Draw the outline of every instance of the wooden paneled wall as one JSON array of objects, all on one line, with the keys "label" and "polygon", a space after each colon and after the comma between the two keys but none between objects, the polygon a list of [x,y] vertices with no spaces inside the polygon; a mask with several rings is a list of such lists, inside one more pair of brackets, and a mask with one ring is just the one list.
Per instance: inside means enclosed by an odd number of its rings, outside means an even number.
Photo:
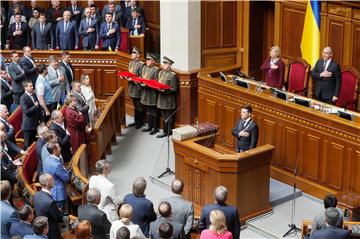
[{"label": "wooden paneled wall", "polygon": [[[322,1],[321,6],[320,48],[319,57],[322,50],[325,46],[332,46],[334,53],[333,59],[340,65],[349,65],[360,71],[360,4],[356,2],[346,2]],[[278,44],[282,50],[282,57],[288,60],[301,56],[300,46],[305,15],[306,7],[306,2],[290,1],[275,1],[275,44]]]}]

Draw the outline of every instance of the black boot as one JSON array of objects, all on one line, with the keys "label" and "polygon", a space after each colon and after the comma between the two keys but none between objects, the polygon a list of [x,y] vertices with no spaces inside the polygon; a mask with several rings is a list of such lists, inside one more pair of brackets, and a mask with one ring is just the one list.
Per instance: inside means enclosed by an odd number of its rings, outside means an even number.
[{"label": "black boot", "polygon": [[148,126],[141,131],[144,132],[148,132],[152,130],[153,126],[153,120],[152,116],[150,116],[148,122]]}]

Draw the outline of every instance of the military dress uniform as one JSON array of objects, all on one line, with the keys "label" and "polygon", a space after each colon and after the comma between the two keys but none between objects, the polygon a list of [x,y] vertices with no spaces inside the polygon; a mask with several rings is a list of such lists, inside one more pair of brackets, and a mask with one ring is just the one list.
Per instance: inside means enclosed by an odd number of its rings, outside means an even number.
[{"label": "military dress uniform", "polygon": [[[150,132],[151,135],[157,133],[159,130],[159,112],[157,108],[157,103],[158,91],[147,86],[143,84],[142,83],[141,98],[141,104],[146,107],[146,111],[147,111],[149,115],[148,120],[148,126],[144,129],[141,131],[146,132]],[[151,80],[157,79],[158,77],[159,68],[157,66],[153,65],[150,66],[144,65],[142,69],[142,78],[146,79]],[[157,57],[153,55],[148,53],[145,59],[149,59],[153,60]]]},{"label": "military dress uniform", "polygon": [[[132,126],[136,126],[137,129],[141,128],[144,124],[143,120],[144,116],[143,111],[143,107],[141,103],[140,104],[141,95],[141,91],[142,87],[139,84],[129,80],[128,85],[128,93],[132,100],[134,107],[134,122],[128,125],[131,127]],[[138,59],[136,59],[129,62],[129,68],[128,66],[129,71],[137,76],[141,76],[142,74],[142,69],[144,65],[144,63]],[[135,47],[134,47],[132,51],[132,53],[139,54],[141,53],[139,49]]]},{"label": "military dress uniform", "polygon": [[[171,135],[174,124],[175,114],[174,112],[177,106],[176,101],[177,92],[178,86],[178,80],[175,73],[170,70],[160,70],[158,77],[158,81],[163,84],[169,85],[170,89],[159,92],[158,97],[157,103],[157,107],[161,112],[164,122],[164,126],[163,133],[158,135],[157,138],[161,138],[166,136]],[[173,64],[174,62],[165,56],[162,63],[167,64]]]}]

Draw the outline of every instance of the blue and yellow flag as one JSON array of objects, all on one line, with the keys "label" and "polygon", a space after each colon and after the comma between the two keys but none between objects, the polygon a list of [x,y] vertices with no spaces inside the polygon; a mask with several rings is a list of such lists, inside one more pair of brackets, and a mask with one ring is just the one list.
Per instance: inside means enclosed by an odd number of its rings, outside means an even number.
[{"label": "blue and yellow flag", "polygon": [[307,5],[305,18],[303,31],[302,35],[301,48],[302,57],[311,65],[312,69],[319,57],[320,47],[320,1],[316,0],[308,0]]}]

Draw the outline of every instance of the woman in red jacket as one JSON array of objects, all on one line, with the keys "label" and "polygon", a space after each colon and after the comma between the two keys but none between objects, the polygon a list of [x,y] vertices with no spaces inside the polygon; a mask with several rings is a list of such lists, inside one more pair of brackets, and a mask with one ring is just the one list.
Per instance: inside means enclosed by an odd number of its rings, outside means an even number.
[{"label": "woman in red jacket", "polygon": [[268,86],[273,87],[278,89],[282,89],[284,82],[285,65],[283,61],[281,60],[280,55],[281,51],[280,47],[276,46],[273,46],[270,51],[270,57],[262,64],[261,68],[265,73],[265,82]]}]

